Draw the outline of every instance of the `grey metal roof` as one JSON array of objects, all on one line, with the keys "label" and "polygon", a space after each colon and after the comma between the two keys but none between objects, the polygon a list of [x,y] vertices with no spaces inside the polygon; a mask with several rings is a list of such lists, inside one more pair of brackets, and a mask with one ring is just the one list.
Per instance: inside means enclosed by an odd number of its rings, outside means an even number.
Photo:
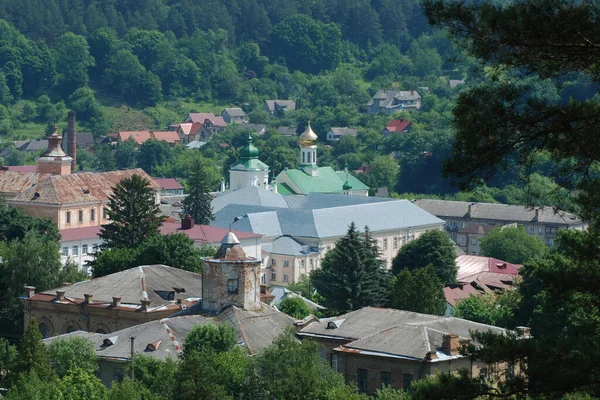
[{"label": "grey metal roof", "polygon": [[234,117],[242,117],[246,116],[246,113],[240,108],[225,108],[222,114],[226,112],[231,116]]},{"label": "grey metal roof", "polygon": [[373,105],[375,99],[380,99],[380,107],[385,108],[391,107],[395,99],[400,100],[417,100],[422,98],[417,91],[398,91],[394,90],[380,89],[367,104],[368,106]]},{"label": "grey metal roof", "polygon": [[273,298],[269,305],[278,307],[281,302],[282,301],[287,298],[299,298],[312,310],[326,309],[324,307],[282,286],[272,286],[269,293]]},{"label": "grey metal roof", "polygon": [[236,222],[234,226],[236,230],[248,231],[262,234],[268,237],[287,235],[295,237],[325,238],[343,236],[353,221],[360,230],[367,226],[374,232],[402,229],[414,227],[434,227],[444,225],[443,221],[416,206],[407,200],[395,200],[387,201],[383,200],[368,203],[318,209],[298,209],[235,205],[228,205],[215,213],[216,217],[210,224],[214,226],[227,227],[236,216],[248,215],[248,217]]},{"label": "grey metal roof", "polygon": [[491,331],[495,333],[505,333],[504,329],[457,318],[436,316],[386,308],[366,307],[359,310],[335,317],[318,320],[300,330],[299,335],[311,335],[333,337],[353,341],[344,345],[344,347],[357,350],[364,350],[393,355],[420,359],[424,358],[429,351],[441,351],[443,334],[456,334],[464,338],[470,338],[470,331]]},{"label": "grey metal roof", "polygon": [[262,248],[270,253],[275,254],[295,256],[302,256],[319,252],[317,251],[319,250],[313,249],[301,242],[289,236],[282,236],[272,241],[274,242],[268,244],[268,249],[264,244]]},{"label": "grey metal roof", "polygon": [[357,129],[353,128],[343,127],[331,127],[330,129],[334,134],[336,136],[342,136],[346,135],[353,136],[357,136],[358,133]]},{"label": "grey metal roof", "polygon": [[[470,218],[475,219],[490,219],[505,222],[537,222],[555,224],[578,225],[584,222],[573,214],[562,211],[555,212],[552,207],[538,207],[532,208],[525,206],[488,203],[476,203],[427,199],[414,200],[414,202],[417,206],[441,218],[467,218],[469,211],[469,204],[472,208],[472,214]],[[536,212],[539,213],[540,218],[536,219]]]},{"label": "grey metal roof", "polygon": [[85,294],[93,294],[93,302],[112,302],[112,297],[121,297],[122,304],[141,304],[140,300],[147,298],[151,300],[151,307],[173,304],[175,300],[164,300],[155,291],[173,291],[174,287],[185,288],[185,298],[197,298],[202,296],[202,276],[195,273],[162,265],[138,266],[137,267],[91,280],[81,282],[55,289],[46,290],[41,293],[56,294],[56,290],[64,290],[66,298],[83,299]]},{"label": "grey metal roof", "polygon": [[263,189],[256,187],[248,187],[237,190],[225,192],[214,198],[212,202],[213,212],[217,212],[224,207],[230,204],[235,204],[252,205],[274,207],[282,207],[287,208],[288,206],[285,199],[282,195]]},{"label": "grey metal roof", "polygon": [[251,130],[257,133],[257,134],[261,134],[266,130],[267,126],[264,124],[259,124],[243,123],[239,123],[234,126],[234,129],[241,129],[239,130],[247,129]]},{"label": "grey metal roof", "polygon": [[349,196],[332,194],[316,193],[309,193],[306,195],[293,195],[283,196],[289,208],[308,209],[318,209],[343,206],[351,205],[380,203],[386,201],[393,201],[396,199],[386,198],[377,198],[369,196]]},{"label": "grey metal roof", "polygon": [[202,147],[207,143],[202,141],[192,140],[194,141],[191,141],[185,146],[189,149],[198,149]]}]

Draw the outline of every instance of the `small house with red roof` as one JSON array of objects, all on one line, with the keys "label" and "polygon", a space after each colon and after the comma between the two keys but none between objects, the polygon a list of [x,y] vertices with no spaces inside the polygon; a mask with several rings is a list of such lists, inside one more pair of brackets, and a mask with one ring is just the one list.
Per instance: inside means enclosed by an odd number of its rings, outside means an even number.
[{"label": "small house with red roof", "polygon": [[181,142],[180,138],[177,132],[171,131],[158,131],[156,132],[154,131],[150,133],[152,138],[157,140],[164,141],[173,146],[176,144]]},{"label": "small house with red roof", "polygon": [[154,178],[155,182],[162,188],[161,194],[165,196],[178,195],[184,195],[184,188],[176,179],[170,178]]},{"label": "small house with red roof", "polygon": [[393,120],[389,122],[386,126],[383,131],[383,137],[390,137],[393,133],[410,132],[411,122],[405,119],[401,119],[397,120]]},{"label": "small house with red roof", "polygon": [[127,140],[131,137],[139,145],[141,145],[145,142],[151,138],[151,131],[118,131],[117,134],[117,140],[121,143]]}]

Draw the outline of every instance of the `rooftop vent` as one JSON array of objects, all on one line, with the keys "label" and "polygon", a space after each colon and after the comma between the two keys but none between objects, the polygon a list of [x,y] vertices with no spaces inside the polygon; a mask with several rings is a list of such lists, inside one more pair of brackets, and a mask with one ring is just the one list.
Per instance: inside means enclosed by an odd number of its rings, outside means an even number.
[{"label": "rooftop vent", "polygon": [[159,339],[158,341],[152,342],[147,345],[145,351],[148,352],[152,352],[158,350],[159,346],[160,346],[161,342]]},{"label": "rooftop vent", "polygon": [[340,327],[345,320],[346,319],[341,319],[339,320],[329,321],[327,325],[327,329],[336,329]]},{"label": "rooftop vent", "polygon": [[103,346],[103,348],[112,346],[112,345],[116,344],[118,337],[119,336],[112,336],[114,337],[110,337],[103,340],[102,348]]}]

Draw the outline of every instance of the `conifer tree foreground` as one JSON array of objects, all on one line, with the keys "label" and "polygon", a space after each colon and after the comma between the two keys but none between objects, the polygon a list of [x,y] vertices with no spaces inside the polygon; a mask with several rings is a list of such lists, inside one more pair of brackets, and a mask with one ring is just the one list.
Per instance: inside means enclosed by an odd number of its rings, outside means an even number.
[{"label": "conifer tree foreground", "polygon": [[209,178],[200,161],[196,160],[192,165],[192,172],[188,182],[188,188],[189,194],[183,201],[183,215],[190,215],[196,224],[208,225],[214,218],[211,202],[212,202],[212,197],[210,193]]},{"label": "conifer tree foreground", "polygon": [[385,290],[382,284],[382,277],[385,273],[377,256],[378,252],[375,245],[369,237],[361,234],[353,222],[349,228],[346,235],[337,242],[335,247],[326,254],[320,269],[311,272],[311,279],[319,294],[325,298],[322,304],[332,312],[347,312],[367,306],[384,304]]},{"label": "conifer tree foreground", "polygon": [[109,199],[108,213],[109,223],[103,225],[99,237],[105,241],[105,247],[112,248],[119,247],[136,248],[148,237],[159,234],[159,228],[163,220],[159,207],[155,202],[154,192],[148,180],[137,175],[133,175],[124,179],[116,185]]}]

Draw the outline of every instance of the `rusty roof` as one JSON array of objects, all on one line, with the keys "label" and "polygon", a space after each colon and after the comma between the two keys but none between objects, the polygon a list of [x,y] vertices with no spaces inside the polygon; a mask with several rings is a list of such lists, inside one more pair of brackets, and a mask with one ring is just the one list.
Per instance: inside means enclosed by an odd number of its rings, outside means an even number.
[{"label": "rusty roof", "polygon": [[180,141],[179,135],[174,131],[158,131],[150,133],[154,139],[164,141],[168,143],[179,143]]},{"label": "rusty roof", "polygon": [[46,174],[15,171],[8,171],[0,170],[0,194],[15,194],[20,193],[29,188],[37,184],[51,174]]},{"label": "rusty roof", "polygon": [[150,131],[119,131],[118,133],[118,137],[122,142],[126,141],[129,137],[132,137],[136,142],[136,143],[140,145],[151,138],[151,134]]},{"label": "rusty roof", "polygon": [[[141,169],[126,170],[95,173],[89,172],[64,175],[36,174],[30,175],[44,175],[34,184],[24,188],[19,194],[10,200],[10,202],[21,202],[45,204],[67,204],[106,201],[112,193],[112,188],[123,179],[134,175],[138,175],[148,180],[152,189],[160,189],[160,186],[145,172]],[[3,175],[11,171],[2,171]]]}]

